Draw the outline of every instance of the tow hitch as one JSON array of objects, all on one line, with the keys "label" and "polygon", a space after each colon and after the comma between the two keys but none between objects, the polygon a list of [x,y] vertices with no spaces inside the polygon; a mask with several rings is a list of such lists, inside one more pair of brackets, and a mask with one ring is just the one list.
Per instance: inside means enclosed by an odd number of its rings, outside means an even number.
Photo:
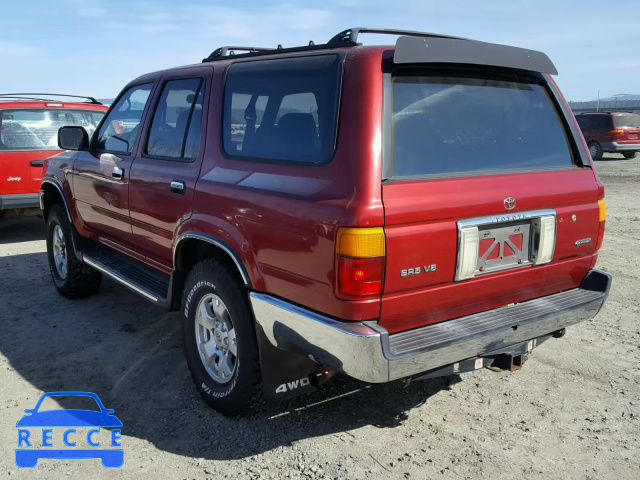
[{"label": "tow hitch", "polygon": [[406,387],[412,382],[444,376],[449,376],[472,371],[484,368],[497,372],[506,370],[514,372],[520,370],[528,358],[529,353],[535,348],[550,338],[558,338],[564,335],[564,329],[556,332],[524,342],[506,347],[496,349],[486,353],[480,357],[465,360],[439,368],[411,377],[401,380]]}]

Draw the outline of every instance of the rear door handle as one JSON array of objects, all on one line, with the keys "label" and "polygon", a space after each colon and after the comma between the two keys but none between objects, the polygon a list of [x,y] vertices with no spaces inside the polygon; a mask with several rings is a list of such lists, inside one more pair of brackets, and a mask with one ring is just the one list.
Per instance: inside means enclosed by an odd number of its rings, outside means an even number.
[{"label": "rear door handle", "polygon": [[33,160],[30,162],[30,166],[35,167],[42,167],[44,164],[44,160]]},{"label": "rear door handle", "polygon": [[185,190],[185,186],[184,182],[178,181],[172,181],[171,184],[171,193],[173,193],[179,195],[183,195]]},{"label": "rear door handle", "polygon": [[123,169],[116,166],[114,166],[112,173],[112,177],[118,179],[122,179],[123,177],[124,171]]}]

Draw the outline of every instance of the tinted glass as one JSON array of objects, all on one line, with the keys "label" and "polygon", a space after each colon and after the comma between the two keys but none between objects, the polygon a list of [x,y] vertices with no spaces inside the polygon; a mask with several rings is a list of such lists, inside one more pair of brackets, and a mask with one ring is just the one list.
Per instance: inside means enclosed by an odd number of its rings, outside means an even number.
[{"label": "tinted glass", "polygon": [[614,117],[614,123],[615,127],[619,128],[626,127],[636,127],[636,128],[640,127],[640,115],[634,114],[628,115],[620,115]]},{"label": "tinted glass", "polygon": [[152,84],[145,84],[132,87],[120,98],[110,111],[107,118],[102,125],[92,148],[100,150],[107,150],[124,153],[130,153],[133,149],[138,133],[140,122],[152,88]]},{"label": "tinted glass", "polygon": [[102,111],[77,111],[58,109],[43,109],[41,110],[8,110],[0,111],[0,150],[59,150],[58,143],[58,131],[61,126],[83,126],[91,137],[104,114]]},{"label": "tinted glass", "polygon": [[223,138],[225,150],[230,156],[299,163],[322,164],[330,160],[335,146],[341,73],[341,61],[337,55],[322,55],[318,56],[237,63],[229,68],[226,81]]},{"label": "tinted glass", "polygon": [[543,87],[536,84],[485,78],[467,78],[428,76],[393,77],[392,98],[392,176],[455,175],[469,173],[568,167],[572,165],[572,158],[564,128],[552,103]]},{"label": "tinted glass", "polygon": [[578,115],[577,114],[576,119],[580,128],[583,132],[591,129],[592,122],[590,117],[588,116],[582,115]]},{"label": "tinted glass", "polygon": [[148,155],[171,158],[178,160],[189,160],[195,158],[199,152],[202,117],[202,103],[203,95],[202,80],[201,78],[168,81],[165,86],[153,118],[147,146]]}]

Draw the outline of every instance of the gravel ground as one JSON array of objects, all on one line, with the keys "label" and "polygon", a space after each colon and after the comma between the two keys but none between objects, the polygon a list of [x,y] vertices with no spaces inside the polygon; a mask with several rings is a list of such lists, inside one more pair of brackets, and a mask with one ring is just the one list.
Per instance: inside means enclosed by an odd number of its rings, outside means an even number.
[{"label": "gravel ground", "polygon": [[[551,340],[536,349],[522,371],[495,373],[487,370],[412,384],[408,389],[397,384],[370,386],[339,377],[316,393],[285,403],[266,403],[250,416],[228,420],[206,406],[192,384],[181,348],[178,315],[161,311],[116,284],[105,280],[100,294],[89,299],[71,302],[56,294],[48,273],[41,221],[32,217],[0,223],[0,477],[36,478],[230,478],[234,479],[301,478],[351,479],[370,478],[541,478],[640,479],[640,335],[639,264],[640,218],[640,159],[623,160],[614,155],[596,164],[607,189],[608,227],[598,266],[616,276],[608,303],[595,321],[572,327],[562,340]],[[34,470],[19,470],[14,463],[17,433],[15,424],[26,408],[32,408],[43,391],[82,390],[96,392],[123,422],[124,467],[106,471],[97,460],[42,460]]]}]

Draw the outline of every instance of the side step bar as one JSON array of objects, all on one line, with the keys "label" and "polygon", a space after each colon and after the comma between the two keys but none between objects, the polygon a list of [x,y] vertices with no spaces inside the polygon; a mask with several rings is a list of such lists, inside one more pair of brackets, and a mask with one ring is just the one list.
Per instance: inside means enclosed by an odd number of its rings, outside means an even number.
[{"label": "side step bar", "polygon": [[82,254],[82,259],[85,264],[99,271],[155,304],[162,306],[168,306],[171,300],[169,293],[171,289],[172,277],[162,273],[110,248],[101,245],[98,249],[84,252]]}]

